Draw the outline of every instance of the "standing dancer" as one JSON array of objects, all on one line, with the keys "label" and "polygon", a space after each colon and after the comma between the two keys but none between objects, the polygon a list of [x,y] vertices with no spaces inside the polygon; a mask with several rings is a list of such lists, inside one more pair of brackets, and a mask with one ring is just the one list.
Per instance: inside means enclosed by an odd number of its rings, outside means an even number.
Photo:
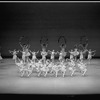
[{"label": "standing dancer", "polygon": [[47,54],[48,54],[45,49],[46,48],[42,48],[42,51],[40,51],[42,56],[42,60],[44,64],[45,63]]},{"label": "standing dancer", "polygon": [[36,54],[40,53],[38,52],[40,51],[34,52],[36,51],[31,51],[30,49],[30,51],[32,54],[32,60],[35,64],[35,60],[37,59]]},{"label": "standing dancer", "polygon": [[[91,49],[89,49],[88,52],[88,58],[87,58],[89,61],[89,65],[90,63],[91,58],[92,60],[92,56],[94,56],[96,51],[97,50],[91,51]],[[94,54],[91,53],[95,52],[94,53]]]},{"label": "standing dancer", "polygon": [[20,43],[21,48],[22,46],[22,51],[20,49],[20,53],[21,51],[22,53],[22,60],[25,62],[23,63],[28,62],[30,54],[29,50],[30,46],[31,45],[24,45],[26,44],[22,45]]},{"label": "standing dancer", "polygon": [[22,59],[25,64],[25,55],[26,55],[24,50],[19,52],[23,53],[22,54]]},{"label": "standing dancer", "polygon": [[64,60],[65,60],[65,55],[66,57],[67,52],[65,52],[65,48],[61,48],[63,49],[59,52],[57,51],[59,54],[59,60],[60,62]]},{"label": "standing dancer", "polygon": [[29,62],[29,56],[31,55],[29,49],[29,47],[27,47],[26,50],[26,61]]},{"label": "standing dancer", "polygon": [[52,62],[54,62],[55,54],[57,54],[55,51],[55,50],[50,51],[50,50],[47,51],[51,54],[50,58]]},{"label": "standing dancer", "polygon": [[74,58],[76,62],[77,59],[78,54],[79,56],[79,52],[77,48],[75,48],[73,52]]},{"label": "standing dancer", "polygon": [[80,56],[79,58],[82,62],[84,58],[83,56],[84,52],[82,51],[79,52]]},{"label": "standing dancer", "polygon": [[66,36],[61,36],[58,38],[58,42],[60,46],[61,50],[59,53],[58,51],[59,55],[59,61],[60,61],[64,60],[65,56],[66,56],[67,52],[65,52],[67,40],[65,37]]},{"label": "standing dancer", "polygon": [[70,56],[70,60],[74,59],[73,51],[72,48],[70,52],[69,50]]},{"label": "standing dancer", "polygon": [[42,51],[40,51],[42,57],[41,61],[42,59],[43,63],[46,63],[46,57],[48,53],[47,51],[46,53],[46,49],[48,44],[48,40],[47,36],[43,36],[42,38],[41,36],[40,42],[42,49]]},{"label": "standing dancer", "polygon": [[63,52],[61,52],[63,51],[59,52],[59,61],[61,62],[63,59]]},{"label": "standing dancer", "polygon": [[21,38],[20,36],[19,43],[22,49],[23,50],[19,52],[22,52],[22,60],[25,62],[23,63],[28,62],[30,54],[29,50],[30,46],[29,43],[29,39],[24,36],[22,36]]},{"label": "standing dancer", "polygon": [[14,51],[9,50],[9,51],[13,56],[13,60],[16,60],[17,59],[17,55],[19,51],[20,50],[16,51],[16,49],[12,50]]},{"label": "standing dancer", "polygon": [[79,53],[80,57],[79,58],[82,62],[84,58],[84,55],[87,51],[87,49],[83,50],[85,51],[80,50]]}]

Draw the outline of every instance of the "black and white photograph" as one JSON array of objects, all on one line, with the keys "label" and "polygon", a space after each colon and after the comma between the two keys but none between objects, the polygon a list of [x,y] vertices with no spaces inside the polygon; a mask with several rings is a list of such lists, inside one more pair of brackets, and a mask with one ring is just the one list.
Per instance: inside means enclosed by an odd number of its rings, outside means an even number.
[{"label": "black and white photograph", "polygon": [[48,1],[24,2],[26,1],[21,2],[0,2],[0,94],[58,94],[56,95],[62,94],[69,95],[100,94],[100,2],[80,2],[82,1],[76,2],[56,2],[58,1],[52,2]]}]

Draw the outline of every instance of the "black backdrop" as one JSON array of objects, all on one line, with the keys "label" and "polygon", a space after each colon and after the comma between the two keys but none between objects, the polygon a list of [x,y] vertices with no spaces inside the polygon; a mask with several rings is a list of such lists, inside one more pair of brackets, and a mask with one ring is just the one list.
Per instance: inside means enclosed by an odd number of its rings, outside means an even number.
[{"label": "black backdrop", "polygon": [[57,41],[57,40],[60,35],[64,35],[67,39],[67,50],[69,50],[74,47],[74,46],[79,40],[81,35],[85,35],[87,36],[89,40],[89,44],[88,48],[91,48],[92,50],[96,50],[96,55],[94,56],[99,57],[100,55],[100,30],[100,3],[0,3],[0,44],[2,48],[1,51],[3,56],[7,56],[12,55],[8,52],[9,48],[10,50],[17,49],[21,49],[18,42],[19,42],[19,37],[24,35],[25,36],[29,38],[30,44],[31,45],[30,49],[33,50],[41,50],[40,41],[41,36],[45,35],[44,34],[48,37],[49,41],[48,49],[52,50],[53,49],[58,50],[60,49],[58,44]]}]

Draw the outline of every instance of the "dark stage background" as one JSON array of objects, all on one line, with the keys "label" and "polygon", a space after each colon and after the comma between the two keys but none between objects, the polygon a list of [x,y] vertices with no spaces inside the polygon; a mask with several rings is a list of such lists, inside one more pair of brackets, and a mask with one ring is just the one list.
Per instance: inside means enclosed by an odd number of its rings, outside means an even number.
[{"label": "dark stage background", "polygon": [[8,56],[12,55],[8,52],[9,48],[10,50],[17,49],[21,49],[18,42],[19,42],[19,37],[25,35],[23,36],[27,36],[29,38],[31,47],[29,48],[32,50],[41,50],[40,41],[41,36],[45,35],[48,36],[49,42],[48,49],[53,50],[51,49],[60,50],[57,40],[60,35],[64,35],[67,39],[67,50],[69,50],[73,48],[75,44],[79,42],[80,36],[85,35],[87,36],[89,40],[89,44],[88,48],[91,48],[92,50],[96,50],[96,55],[94,56],[99,57],[100,55],[100,46],[99,48],[100,42],[100,3],[0,3],[0,44],[2,48],[1,50],[2,54],[2,56]]}]

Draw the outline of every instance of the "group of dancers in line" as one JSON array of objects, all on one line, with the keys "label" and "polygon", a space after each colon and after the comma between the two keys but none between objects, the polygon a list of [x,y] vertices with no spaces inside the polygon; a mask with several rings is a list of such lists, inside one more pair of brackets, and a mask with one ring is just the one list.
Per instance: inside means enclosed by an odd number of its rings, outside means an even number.
[{"label": "group of dancers in line", "polygon": [[[86,50],[88,49],[80,50],[78,48],[74,48],[74,50],[70,50],[69,52],[70,56],[69,58],[65,58],[68,53],[66,52],[65,48],[61,48],[60,53],[59,51],[55,52],[55,50],[50,51],[50,50],[47,51],[45,47],[42,47],[42,51],[33,51],[30,50],[30,45],[21,45],[20,43],[20,45],[22,48],[22,50],[18,50],[14,49],[14,51],[9,50],[9,51],[13,56],[13,60],[14,60],[16,65],[18,66],[19,72],[20,72],[22,77],[25,76],[29,76],[35,71],[37,74],[37,76],[41,76],[41,75],[46,77],[49,74],[53,74],[56,78],[58,75],[58,73],[62,73],[62,76],[65,77],[67,69],[70,73],[72,77],[76,71],[77,73],[77,70],[78,68],[80,73],[81,71],[81,75],[84,76],[87,71],[87,63],[84,62],[85,57],[84,56],[87,52],[88,54],[88,55],[86,59],[88,59],[89,63],[90,61],[95,54],[95,51],[90,50],[92,49]],[[40,52],[40,53],[42,57],[40,60],[39,58],[38,60],[37,55],[39,52]],[[20,58],[16,55],[20,52],[22,53],[22,57]],[[59,54],[59,58],[56,61],[55,56],[56,55]],[[50,55],[50,59],[47,59],[46,57],[49,53]],[[29,57],[32,56],[32,58]],[[79,57],[79,58],[76,57],[80,56]]]}]

